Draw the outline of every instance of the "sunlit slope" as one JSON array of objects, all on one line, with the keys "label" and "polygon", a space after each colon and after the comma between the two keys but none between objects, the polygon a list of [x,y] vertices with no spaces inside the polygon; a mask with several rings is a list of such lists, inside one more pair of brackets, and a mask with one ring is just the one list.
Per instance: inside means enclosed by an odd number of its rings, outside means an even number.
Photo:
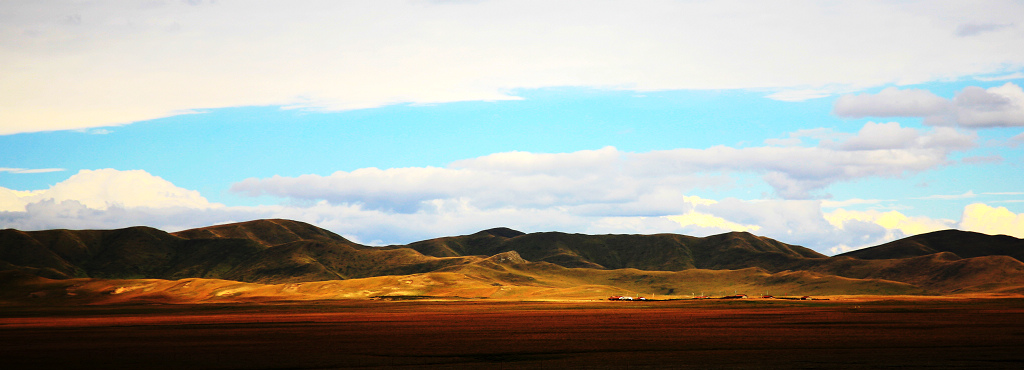
[{"label": "sunlit slope", "polygon": [[783,243],[768,238],[760,237],[744,232],[733,232],[701,238],[674,234],[638,235],[592,235],[551,232],[524,234],[511,229],[491,229],[470,235],[434,239],[410,244],[406,246],[427,255],[439,256],[492,255],[503,252],[516,251],[526,260],[549,262],[562,266],[607,269],[633,268],[656,271],[676,271],[694,268],[707,269],[734,269],[750,267],[759,267],[771,271],[781,271],[800,261],[827,257],[807,248]]},{"label": "sunlit slope", "polygon": [[50,280],[15,271],[0,272],[0,303],[57,305],[64,304],[112,304],[128,302],[191,303],[256,302],[294,300],[355,299],[376,297],[397,298],[479,298],[521,300],[538,299],[576,299],[599,300],[611,295],[641,295],[649,298],[672,299],[690,298],[694,295],[730,295],[736,293],[786,295],[882,294],[922,294],[927,292],[908,284],[874,279],[851,279],[806,272],[789,272],[771,273],[759,268],[736,270],[710,270],[692,269],[678,272],[646,271],[631,269],[604,270],[581,268],[568,268],[545,262],[527,262],[513,252],[506,252],[490,258],[422,274],[383,276],[355,279],[276,284],[260,284],[214,279],[185,279],[177,280],[145,279],[76,279]]},{"label": "sunlit slope", "polygon": [[516,252],[506,252],[480,262],[450,267],[439,271],[461,273],[474,280],[491,282],[502,286],[546,288],[550,294],[555,293],[549,289],[592,291],[596,289],[609,289],[623,295],[636,293],[647,296],[684,297],[703,294],[714,295],[729,295],[734,293],[761,294],[766,292],[777,295],[794,294],[924,294],[924,290],[909,284],[878,279],[851,279],[804,271],[787,271],[774,273],[755,267],[733,270],[688,269],[681,271],[648,271],[629,268],[609,270],[582,268],[569,268],[546,262],[528,262],[520,258]]}]

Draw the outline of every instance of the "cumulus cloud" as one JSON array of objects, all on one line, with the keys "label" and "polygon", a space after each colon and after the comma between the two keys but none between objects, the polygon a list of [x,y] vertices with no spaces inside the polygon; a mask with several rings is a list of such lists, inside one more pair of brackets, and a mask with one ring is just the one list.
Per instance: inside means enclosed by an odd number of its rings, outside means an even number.
[{"label": "cumulus cloud", "polygon": [[273,217],[271,212],[263,212],[258,209],[169,207],[147,207],[143,206],[129,207],[118,205],[101,208],[92,208],[76,200],[57,201],[49,198],[25,204],[20,210],[0,210],[0,227],[24,230],[63,229],[109,229],[145,225],[169,231],[174,231],[223,223]]},{"label": "cumulus cloud", "polygon": [[[697,217],[681,219],[682,232],[692,235],[706,235],[730,231],[748,231],[788,243],[805,246],[826,254],[834,254],[887,242],[908,235],[915,222],[924,224],[933,221],[922,217],[911,218],[913,222],[895,223],[883,218],[881,222],[876,222],[878,217],[840,217],[844,215],[858,214],[858,212],[839,209],[823,214],[823,202],[818,200],[744,200],[729,198],[718,202],[696,205],[691,213]],[[675,216],[666,218],[677,220]]]},{"label": "cumulus cloud", "polygon": [[135,207],[168,208],[178,207],[203,209],[220,206],[209,202],[196,191],[179,188],[170,182],[141,170],[123,171],[110,169],[82,170],[64,181],[44,190],[24,191],[17,191],[0,187],[0,199],[4,200],[0,211],[20,211],[30,204],[48,200],[58,204],[70,200],[90,209],[103,210],[113,207]]},{"label": "cumulus cloud", "polygon": [[708,214],[692,211],[688,213],[679,215],[664,216],[668,219],[677,223],[684,228],[692,226],[703,229],[707,229],[727,231],[735,231],[754,232],[762,228],[757,225],[743,225],[723,219],[723,218]]},{"label": "cumulus cloud", "polygon": [[1024,90],[1019,86],[1009,82],[1001,86],[984,89],[977,87],[967,87],[956,95],[953,100],[956,107],[956,122],[962,126],[983,128],[988,127],[1001,127],[1024,126]]},{"label": "cumulus cloud", "polygon": [[946,125],[956,125],[973,128],[1008,127],[1024,126],[1024,89],[1010,81],[1003,85],[986,89],[975,86],[966,87],[955,95],[953,99],[945,99],[925,90],[888,88],[876,94],[844,95],[835,102],[833,113],[839,116],[851,118],[874,117],[923,117],[926,124],[941,126]]},{"label": "cumulus cloud", "polygon": [[1024,238],[1024,214],[1017,214],[1004,207],[992,207],[982,203],[974,203],[965,207],[960,224],[960,229],[990,234],[1000,234],[1013,236],[1019,238]]},{"label": "cumulus cloud", "polygon": [[824,215],[825,219],[836,228],[845,229],[847,224],[853,221],[868,222],[884,227],[888,232],[886,239],[892,240],[897,238],[953,228],[955,224],[954,220],[935,219],[924,217],[909,217],[897,211],[882,212],[877,210],[859,211],[853,211],[842,209],[837,209]]},{"label": "cumulus cloud", "polygon": [[655,1],[626,5],[616,2],[562,2],[542,1],[430,2],[401,0],[364,2],[317,1],[265,2],[236,1],[196,2],[166,1],[132,5],[111,2],[33,1],[4,1],[4,20],[0,25],[0,60],[4,60],[4,73],[0,75],[0,134],[102,127],[222,107],[270,105],[319,110],[359,109],[390,104],[516,99],[515,90],[560,86],[645,90],[690,89],[758,89],[777,99],[800,100],[868,87],[1006,73],[1024,64],[1024,50],[1006,46],[1024,44],[1020,27],[992,28],[1017,22],[1024,4],[1012,1],[934,5],[927,2],[858,1],[787,6],[754,0],[739,3]]}]

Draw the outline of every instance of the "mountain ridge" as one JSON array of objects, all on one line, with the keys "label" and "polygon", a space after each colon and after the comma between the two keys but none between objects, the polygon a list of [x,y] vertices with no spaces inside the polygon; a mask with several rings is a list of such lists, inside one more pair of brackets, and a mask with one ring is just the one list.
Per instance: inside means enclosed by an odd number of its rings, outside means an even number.
[{"label": "mountain ridge", "polygon": [[[354,243],[337,234],[303,222],[280,219],[268,219],[218,225],[169,233],[143,226],[111,230],[44,230],[40,231],[0,230],[0,271],[19,271],[40,277],[60,279],[92,278],[107,279],[217,279],[263,284],[302,283],[343,280],[393,281],[382,277],[423,275],[459,276],[495,286],[543,286],[567,288],[559,279],[585,285],[647,284],[652,289],[668,281],[689,281],[680,276],[699,276],[701,271],[752,271],[736,275],[767,284],[792,285],[791,277],[810,290],[817,284],[832,286],[821,291],[837,291],[841,287],[916,294],[931,293],[1014,291],[1024,286],[1024,265],[1019,256],[1024,250],[1024,239],[950,230],[914,236],[869,248],[828,257],[809,249],[741,231],[700,237],[672,234],[635,235],[631,234],[586,235],[557,232],[526,233],[503,227],[488,229],[473,234],[435,238],[402,245],[372,247]],[[600,276],[620,276],[612,281]]]}]

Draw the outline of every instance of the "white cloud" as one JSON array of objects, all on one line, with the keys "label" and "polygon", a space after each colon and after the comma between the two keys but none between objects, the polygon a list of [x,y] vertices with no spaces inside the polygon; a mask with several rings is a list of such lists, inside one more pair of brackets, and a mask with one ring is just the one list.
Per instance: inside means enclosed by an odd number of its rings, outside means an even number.
[{"label": "white cloud", "polygon": [[[684,214],[664,216],[666,218],[677,223],[684,228],[693,227],[723,232],[736,231],[755,232],[762,228],[757,225],[744,225],[727,220],[713,215],[692,210]],[[693,201],[694,206],[709,206],[718,203],[717,201],[695,197],[690,197]]]},{"label": "white cloud", "polygon": [[818,250],[828,250],[832,255],[878,245],[905,237],[936,231],[955,228],[957,223],[953,220],[937,219],[924,216],[909,216],[897,211],[882,212],[877,210],[855,211],[839,208],[823,214],[823,218],[829,223],[834,230],[834,234],[842,236],[838,238],[834,237],[830,241],[833,246],[824,245]]},{"label": "white cloud", "polygon": [[919,131],[915,129],[901,127],[899,123],[895,122],[885,123],[878,123],[868,122],[862,128],[859,133],[842,144],[840,147],[846,150],[866,150],[889,149],[904,149],[913,146],[920,137]]},{"label": "white cloud", "polygon": [[187,208],[208,208],[221,206],[209,202],[196,191],[182,189],[163,179],[141,170],[121,171],[110,169],[82,170],[64,181],[54,185],[48,189],[31,191],[17,191],[0,187],[0,199],[4,200],[0,211],[22,211],[30,204],[48,200],[57,204],[67,201],[73,201],[84,207],[96,210],[105,210],[112,207]]},{"label": "white cloud", "polygon": [[[742,173],[761,174],[763,179],[779,196],[789,199],[811,198],[813,193],[834,183],[870,177],[897,177],[934,168],[949,163],[948,153],[972,147],[976,138],[948,128],[938,128],[928,134],[893,123],[881,124],[868,123],[858,134],[841,143],[824,142],[817,147],[767,147],[735,148],[720,146],[704,149],[680,149],[634,153],[620,151],[612,147],[568,153],[507,152],[454,162],[446,168],[431,167],[382,169],[366,168],[348,172],[340,171],[328,176],[308,175],[293,177],[250,178],[232,185],[231,191],[254,196],[267,195],[309,201],[326,200],[334,204],[359,204],[370,209],[382,209],[408,213],[417,211],[423,202],[438,199],[467,198],[475,207],[490,208],[512,205],[518,207],[586,207],[592,210],[602,207],[622,211],[624,207],[634,207],[637,214],[651,214],[683,204],[677,197],[689,190],[730,184],[723,174]],[[636,207],[642,199],[650,199],[648,211]],[[645,198],[657,194],[657,199]]]},{"label": "white cloud", "polygon": [[1024,72],[1014,72],[1014,73],[1002,75],[985,77],[975,77],[976,80],[983,81],[998,81],[1009,80],[1024,79]]},{"label": "white cloud", "polygon": [[[836,228],[844,229],[851,220],[873,223],[883,227],[890,232],[886,239],[894,239],[898,237],[908,236],[953,228],[956,222],[952,220],[934,219],[926,217],[909,217],[897,211],[880,212],[875,210],[861,211],[851,211],[843,209],[838,209],[825,214],[825,219]],[[896,230],[900,234],[894,234]]]},{"label": "white cloud", "polygon": [[956,36],[963,37],[969,37],[988,32],[992,32],[1011,27],[1013,24],[994,24],[990,23],[984,24],[979,24],[969,23],[957,26],[955,33]]},{"label": "white cloud", "polygon": [[942,200],[949,200],[964,199],[973,198],[978,196],[970,190],[962,194],[958,194],[950,195],[944,194],[932,195],[924,197],[917,197],[911,199],[927,200],[931,200],[935,199]]},{"label": "white cloud", "polygon": [[977,87],[967,87],[956,95],[953,100],[956,106],[956,119],[958,124],[967,127],[1001,127],[1024,126],[1024,90],[1019,86],[1009,82],[1001,86],[984,89]]},{"label": "white cloud", "polygon": [[797,102],[826,97],[832,95],[835,91],[818,89],[799,89],[795,90],[785,90],[770,94],[765,97],[776,100],[793,102]]},{"label": "white cloud", "polygon": [[[1024,33],[1017,23],[1024,4],[1012,1],[943,3],[870,1],[782,4],[758,1],[724,2],[649,1],[643,3],[550,1],[425,2],[400,0],[365,2],[314,1],[266,2],[240,1],[135,3],[13,0],[0,4],[0,60],[4,60],[4,73],[0,75],[0,134],[109,126],[220,107],[272,105],[321,110],[357,109],[404,102],[419,103],[515,99],[514,90],[561,86],[646,90],[685,89],[758,89],[776,98],[796,100],[868,87],[1012,72],[1024,66],[1024,49],[1006,46],[1024,44]],[[1012,25],[996,29],[989,25]]]},{"label": "white cloud", "polygon": [[938,96],[926,90],[914,89],[903,90],[893,87],[889,87],[876,94],[858,94],[841,96],[834,104],[833,113],[842,117],[858,118],[867,117],[921,117],[945,113],[951,108],[949,100]]},{"label": "white cloud", "polygon": [[1013,236],[1019,238],[1024,238],[1024,214],[1016,214],[1004,207],[992,207],[982,203],[974,203],[965,207],[960,224],[960,229],[990,234],[1000,234]]},{"label": "white cloud", "polygon": [[57,172],[66,171],[62,168],[47,168],[35,169],[13,168],[0,168],[0,172],[4,172],[22,174],[40,173]]},{"label": "white cloud", "polygon": [[855,198],[841,201],[827,200],[822,200],[822,208],[837,208],[846,207],[854,205],[875,204],[888,201],[890,202],[895,200],[863,199]]},{"label": "white cloud", "polygon": [[839,116],[852,118],[871,117],[925,117],[924,122],[931,125],[956,125],[973,128],[1008,127],[1024,126],[1024,89],[1010,81],[1001,86],[985,89],[975,86],[966,87],[955,95],[953,99],[947,99],[937,96],[926,90],[887,88],[876,94],[844,95],[835,102],[833,113]]}]

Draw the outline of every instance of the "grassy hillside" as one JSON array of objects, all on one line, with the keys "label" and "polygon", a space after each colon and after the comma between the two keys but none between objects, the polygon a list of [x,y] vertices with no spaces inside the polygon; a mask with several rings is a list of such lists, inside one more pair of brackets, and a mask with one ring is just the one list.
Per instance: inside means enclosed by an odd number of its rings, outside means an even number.
[{"label": "grassy hillside", "polygon": [[582,268],[568,268],[545,262],[526,262],[513,251],[489,258],[419,274],[379,276],[355,279],[271,284],[248,283],[228,280],[191,278],[178,280],[146,279],[75,279],[51,280],[14,271],[0,272],[0,304],[34,304],[53,305],[139,303],[215,303],[342,299],[418,297],[507,299],[511,300],[562,299],[601,300],[612,295],[639,295],[656,299],[683,299],[702,294],[718,296],[745,293],[753,296],[765,293],[781,296],[856,294],[925,294],[924,290],[908,284],[874,279],[851,279],[800,271],[771,273],[759,268],[735,270],[710,270],[696,269],[674,272],[627,269],[605,270]]}]

